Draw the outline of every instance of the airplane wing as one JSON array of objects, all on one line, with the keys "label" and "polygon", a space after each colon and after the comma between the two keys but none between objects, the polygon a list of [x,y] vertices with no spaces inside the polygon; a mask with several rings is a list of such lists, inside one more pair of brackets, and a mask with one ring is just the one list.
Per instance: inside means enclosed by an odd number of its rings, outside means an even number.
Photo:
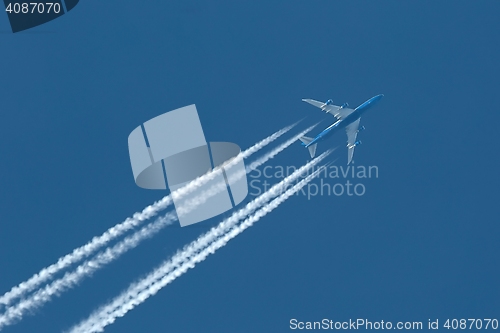
[{"label": "airplane wing", "polygon": [[358,118],[358,119],[347,126],[346,127],[347,140],[348,156],[348,164],[350,164],[352,160],[354,152],[354,148],[357,146],[356,140],[358,132],[359,122],[360,124],[360,118]]},{"label": "airplane wing", "polygon": [[302,101],[306,102],[321,109],[327,113],[328,113],[332,114],[335,118],[340,119],[344,118],[345,117],[354,111],[354,110],[330,104],[329,104],[311,99],[302,99]]}]

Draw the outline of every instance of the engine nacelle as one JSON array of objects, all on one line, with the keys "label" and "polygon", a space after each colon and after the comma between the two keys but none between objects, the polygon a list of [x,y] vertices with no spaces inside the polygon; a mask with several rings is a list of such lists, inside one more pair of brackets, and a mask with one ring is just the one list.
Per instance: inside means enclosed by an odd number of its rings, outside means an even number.
[{"label": "engine nacelle", "polygon": [[326,101],[325,105],[332,105],[333,103],[334,102],[330,99]]},{"label": "engine nacelle", "polygon": [[357,132],[361,132],[361,131],[365,130],[365,126],[361,126],[361,128],[360,126]]},{"label": "engine nacelle", "polygon": [[359,140],[357,141],[353,144],[353,146],[357,146],[362,144],[363,143]]},{"label": "engine nacelle", "polygon": [[349,106],[347,102],[345,103],[341,106],[342,109],[348,107]]}]

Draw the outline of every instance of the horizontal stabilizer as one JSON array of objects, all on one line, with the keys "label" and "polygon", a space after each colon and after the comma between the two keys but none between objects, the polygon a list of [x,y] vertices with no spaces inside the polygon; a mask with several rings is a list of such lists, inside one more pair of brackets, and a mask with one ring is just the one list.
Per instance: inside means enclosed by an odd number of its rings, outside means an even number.
[{"label": "horizontal stabilizer", "polygon": [[302,145],[306,146],[308,149],[312,159],[313,158],[314,158],[317,146],[317,143],[308,146],[313,140],[314,139],[306,136],[303,136],[298,139],[301,141],[302,141]]},{"label": "horizontal stabilizer", "polygon": [[306,145],[310,143],[310,142],[314,139],[306,136],[303,136],[298,139],[301,141],[302,141],[303,145]]},{"label": "horizontal stabilizer", "polygon": [[314,144],[309,146],[308,148],[311,158],[314,158],[316,152],[317,144],[317,143]]}]

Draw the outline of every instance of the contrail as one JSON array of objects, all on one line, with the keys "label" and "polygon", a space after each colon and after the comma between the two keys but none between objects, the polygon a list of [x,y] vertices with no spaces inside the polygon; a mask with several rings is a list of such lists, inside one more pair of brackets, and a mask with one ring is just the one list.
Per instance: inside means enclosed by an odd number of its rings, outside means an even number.
[{"label": "contrail", "polygon": [[[73,272],[68,272],[61,278],[38,290],[27,298],[22,300],[17,304],[6,309],[4,314],[0,316],[0,329],[5,326],[10,325],[20,320],[26,312],[37,308],[50,301],[54,295],[58,295],[78,284],[84,278],[93,274],[94,272],[115,260],[129,250],[134,248],[142,241],[151,237],[165,227],[173,222],[177,219],[175,214],[170,212],[126,238],[120,242],[100,253],[93,258],[82,263]],[[251,164],[252,168],[248,169],[241,174],[236,174],[233,176],[243,177],[246,173],[251,171],[274,157],[295,141],[303,134],[311,129],[310,127],[285,142],[264,155]],[[209,190],[203,192],[185,205],[178,208],[178,212],[184,213],[188,213],[207,200],[209,197],[214,195],[226,188],[225,181],[222,186],[216,185]],[[300,175],[300,171],[296,175]]]},{"label": "contrail", "polygon": [[75,286],[84,278],[91,275],[96,271],[113,261],[129,250],[134,248],[141,242],[146,239],[151,237],[165,227],[177,220],[175,213],[169,212],[164,216],[159,218],[154,222],[143,227],[138,231],[113,246],[108,248],[100,253],[90,260],[86,261],[77,267],[74,271],[65,273],[64,276],[56,280],[35,292],[27,298],[19,301],[19,303],[7,308],[4,314],[0,315],[0,330],[4,327],[13,324],[22,319],[23,315],[27,312],[35,309],[50,301],[54,295],[59,295],[63,292]]},{"label": "contrail", "polygon": [[162,199],[147,207],[141,213],[136,213],[131,217],[109,229],[100,236],[94,238],[86,244],[73,250],[72,253],[66,255],[58,259],[56,263],[44,268],[29,279],[12,288],[11,290],[0,297],[0,305],[9,305],[15,299],[32,290],[44,282],[52,278],[53,275],[74,263],[79,261],[92,253],[112,240],[120,236],[127,231],[135,227],[144,221],[156,215],[157,211],[163,209],[172,203],[171,196],[167,196]]},{"label": "contrail", "polygon": [[[210,180],[214,176],[209,173],[199,177],[183,187],[162,198],[162,199],[136,213],[131,217],[109,229],[99,236],[94,237],[90,242],[78,248],[74,249],[71,253],[59,258],[56,263],[44,268],[29,279],[17,285],[0,297],[0,305],[10,305],[14,299],[18,298],[31,291],[46,281],[52,279],[53,275],[88,256],[118,237],[156,215],[160,211],[172,204],[174,198],[181,197],[189,193]],[[297,122],[278,131],[247,149],[240,154],[245,159],[274,141],[297,125]]]},{"label": "contrail", "polygon": [[[271,159],[287,148],[301,137],[313,129],[318,124],[315,124],[304,130],[270,151],[249,164],[242,172],[234,173],[229,177],[228,182],[230,183],[234,182],[243,177]],[[190,212],[193,208],[206,202],[209,198],[226,189],[227,187],[226,182],[219,182],[219,183],[204,191],[196,197],[183,203],[180,207],[177,208],[177,214],[181,216]],[[235,162],[232,160],[223,166],[227,168],[229,164]]]},{"label": "contrail", "polygon": [[[224,168],[229,168],[237,164],[241,159],[246,158],[255,153],[266,146],[271,143],[297,125],[301,121],[299,121],[283,129],[264,139],[253,146],[247,149],[239,154],[228,162],[223,164]],[[210,172],[190,182],[188,185],[178,189],[171,194],[172,198],[176,200],[192,192],[209,181],[214,179],[217,174],[213,172]],[[311,129],[318,124],[310,127]]]},{"label": "contrail", "polygon": [[[92,274],[99,269],[110,263],[129,250],[136,247],[142,241],[151,237],[162,229],[176,220],[175,213],[168,213],[163,217],[158,219],[153,223],[143,228],[114,246],[107,249],[92,259],[86,261],[80,265],[71,273],[66,273],[63,277],[40,289],[27,298],[20,301],[17,305],[7,308],[4,314],[0,316],[0,329],[5,326],[10,325],[20,320],[27,311],[35,309],[50,301],[54,295],[59,295],[63,292],[75,286],[84,278]],[[309,128],[271,151],[252,163],[253,168],[256,168],[275,156],[282,151],[305,132],[312,128]],[[224,188],[215,186],[216,191],[203,192],[187,207],[180,207],[180,210],[185,213],[190,211],[200,204],[226,187],[224,181]],[[243,172],[239,177],[243,177],[247,172]]]},{"label": "contrail", "polygon": [[255,161],[249,164],[246,168],[248,173],[256,169],[256,168],[275,156],[290,146],[290,145],[299,140],[299,138],[306,134],[316,127],[320,123],[316,123],[303,131],[294,136],[268,153],[259,158]]},{"label": "contrail", "polygon": [[[104,327],[114,322],[117,317],[121,317],[181,275],[221,247],[233,238],[250,226],[298,191],[317,175],[322,169],[318,169],[269,203],[265,204],[269,199],[277,195],[284,186],[298,178],[302,173],[313,167],[328,155],[331,151],[327,151],[296,171],[291,175],[251,202],[245,207],[236,212],[231,216],[187,246],[142,280],[133,284],[124,292],[110,303],[94,312],[89,318],[71,329],[70,333],[83,332],[102,332]],[[245,217],[248,217],[243,223],[236,227],[237,222]],[[264,206],[249,218],[248,215],[263,205]]]}]

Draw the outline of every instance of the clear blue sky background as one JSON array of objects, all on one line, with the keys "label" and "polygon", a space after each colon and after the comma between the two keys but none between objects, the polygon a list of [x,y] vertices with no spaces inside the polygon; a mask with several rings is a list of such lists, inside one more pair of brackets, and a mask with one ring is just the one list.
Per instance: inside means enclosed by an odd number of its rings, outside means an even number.
[{"label": "clear blue sky background", "polygon": [[[167,193],[138,189],[133,180],[126,139],[135,126],[166,111],[196,103],[208,141],[232,141],[245,148],[280,128],[307,116],[301,127],[323,119],[323,128],[333,119],[301,101],[302,97],[357,105],[377,93],[386,94],[378,106],[361,119],[367,130],[359,135],[364,144],[355,153],[356,165],[378,165],[380,178],[363,181],[367,193],[361,197],[294,197],[205,261],[109,327],[105,332],[289,332],[289,320],[356,319],[427,322],[428,318],[500,318],[498,196],[500,163],[498,156],[500,26],[498,1],[434,1],[430,2],[372,1],[271,1],[251,2],[213,1],[203,4],[193,1],[119,2],[84,0],[66,16],[25,32],[12,35],[6,15],[0,15],[1,156],[0,217],[0,290],[2,294],[44,267]],[[6,328],[4,332],[59,332],[86,317],[97,306],[108,300],[221,219],[222,215],[193,228],[170,227],[16,325]],[[309,158],[306,150],[296,143],[270,165],[301,165]],[[346,164],[345,134],[338,134],[318,149],[340,146],[332,158],[340,166]]]}]

